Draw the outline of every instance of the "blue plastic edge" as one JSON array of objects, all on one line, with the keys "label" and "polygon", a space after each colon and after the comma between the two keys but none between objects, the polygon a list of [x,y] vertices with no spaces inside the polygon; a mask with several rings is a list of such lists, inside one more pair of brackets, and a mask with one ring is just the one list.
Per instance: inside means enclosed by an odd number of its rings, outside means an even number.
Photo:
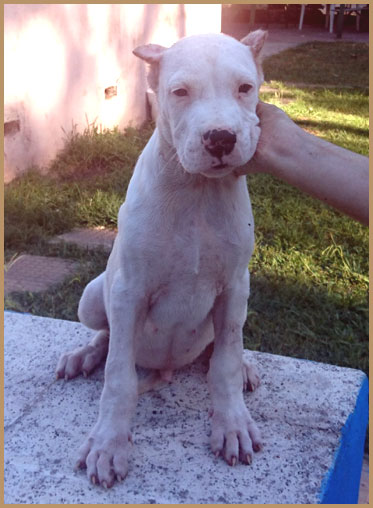
[{"label": "blue plastic edge", "polygon": [[368,377],[364,375],[357,398],[354,410],[349,416],[341,430],[341,434],[339,446],[334,455],[333,463],[323,480],[319,495],[319,504],[355,504],[358,502],[359,490],[364,450],[366,431],[368,423],[369,403],[368,397],[369,389]]}]

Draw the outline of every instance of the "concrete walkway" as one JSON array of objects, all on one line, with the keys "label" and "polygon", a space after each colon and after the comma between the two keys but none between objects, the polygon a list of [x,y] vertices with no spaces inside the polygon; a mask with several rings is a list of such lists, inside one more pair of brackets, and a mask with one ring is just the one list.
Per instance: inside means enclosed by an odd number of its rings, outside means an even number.
[{"label": "concrete walkway", "polygon": [[[331,34],[326,30],[309,26],[305,26],[301,32],[296,28],[275,28],[270,25],[268,29],[268,37],[263,48],[262,55],[264,58],[280,52],[289,48],[308,42],[316,41],[325,42],[335,42],[335,43],[347,41],[369,43],[369,33],[365,32],[357,32],[353,30],[345,30],[341,39],[337,39],[335,33]],[[243,38],[250,30],[248,23],[242,22],[229,23],[225,32],[239,39]],[[253,30],[260,27],[256,25]]]},{"label": "concrete walkway", "polygon": [[110,490],[89,484],[84,471],[73,473],[77,449],[97,418],[98,404],[103,384],[103,368],[87,379],[80,377],[68,382],[55,380],[55,365],[60,354],[88,341],[93,333],[78,323],[5,312],[5,504],[141,504],[145,503],[172,504],[268,504],[357,503],[367,415],[367,377],[360,371],[262,353],[246,353],[258,366],[261,376],[261,385],[255,392],[245,394],[245,400],[262,433],[265,448],[255,455],[251,466],[239,464],[232,468],[211,453],[209,443],[210,421],[208,415],[210,404],[203,364],[198,364],[176,372],[173,383],[158,391],[141,395],[133,425],[134,444],[128,477]]}]

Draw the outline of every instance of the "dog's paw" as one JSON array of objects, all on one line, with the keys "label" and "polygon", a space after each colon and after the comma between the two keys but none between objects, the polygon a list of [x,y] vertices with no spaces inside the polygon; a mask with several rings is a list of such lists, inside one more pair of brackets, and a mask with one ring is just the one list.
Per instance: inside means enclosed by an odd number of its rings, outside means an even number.
[{"label": "dog's paw", "polygon": [[102,361],[106,357],[107,349],[100,345],[94,346],[89,344],[71,352],[63,354],[59,359],[56,370],[56,375],[57,379],[62,378],[66,380],[71,379],[81,374],[87,377]]},{"label": "dog's paw", "polygon": [[243,357],[242,365],[243,385],[243,391],[253,391],[257,389],[260,383],[260,379],[258,370],[255,364],[250,363],[248,360]]},{"label": "dog's paw", "polygon": [[222,455],[229,465],[234,466],[239,460],[246,464],[251,464],[253,457],[253,452],[257,452],[261,450],[262,446],[260,432],[243,402],[238,409],[233,410],[223,411],[213,411],[211,425],[212,425],[211,442],[211,448],[215,456]]},{"label": "dog's paw", "polygon": [[114,435],[111,432],[111,437],[105,437],[94,429],[80,448],[78,454],[78,458],[75,467],[75,471],[86,468],[89,481],[93,484],[97,484],[110,489],[114,484],[115,480],[119,482],[123,480],[127,476],[129,451],[132,441],[131,434],[128,432],[118,433]]}]

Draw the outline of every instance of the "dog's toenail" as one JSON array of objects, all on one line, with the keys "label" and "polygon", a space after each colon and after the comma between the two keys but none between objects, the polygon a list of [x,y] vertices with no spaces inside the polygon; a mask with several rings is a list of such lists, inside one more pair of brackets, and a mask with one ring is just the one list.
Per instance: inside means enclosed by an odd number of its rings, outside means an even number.
[{"label": "dog's toenail", "polygon": [[231,458],[231,466],[235,466],[237,462],[237,458],[235,456]]},{"label": "dog's toenail", "polygon": [[253,445],[253,449],[255,452],[259,452],[262,448],[262,445],[258,443],[257,443]]},{"label": "dog's toenail", "polygon": [[250,466],[252,462],[252,458],[250,454],[247,454],[246,458],[247,460],[247,462]]},{"label": "dog's toenail", "polygon": [[81,461],[77,461],[74,467],[74,472],[76,472],[82,468],[82,464]]},{"label": "dog's toenail", "polygon": [[102,484],[103,488],[108,489],[108,486],[106,481],[103,481]]}]

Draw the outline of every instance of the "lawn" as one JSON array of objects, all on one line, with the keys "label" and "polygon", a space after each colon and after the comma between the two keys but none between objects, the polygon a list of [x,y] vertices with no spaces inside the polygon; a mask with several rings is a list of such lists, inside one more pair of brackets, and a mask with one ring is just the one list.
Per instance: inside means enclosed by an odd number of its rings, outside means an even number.
[{"label": "lawn", "polygon": [[[269,175],[249,175],[248,182],[256,225],[256,248],[250,264],[252,293],[249,301],[248,318],[244,330],[245,347],[254,349],[368,370],[368,229]],[[80,261],[80,270],[63,284],[44,294],[19,293],[10,295],[5,302],[6,308],[36,313],[42,315],[75,320],[78,300],[86,283],[104,269],[107,256],[103,251],[88,251],[65,245],[48,245],[48,238],[78,226],[104,226],[115,229],[118,209],[125,196],[126,190],[136,160],[152,131],[149,126],[141,130],[129,129],[122,133],[117,130],[101,132],[90,126],[83,135],[73,132],[67,136],[65,147],[51,164],[49,177],[41,176],[35,169],[5,187],[5,241],[7,262],[23,252],[72,258]],[[270,57],[264,63],[266,84],[261,94],[261,99],[280,106],[299,124],[311,133],[351,150],[368,156],[368,45],[343,43],[312,43]]]}]

